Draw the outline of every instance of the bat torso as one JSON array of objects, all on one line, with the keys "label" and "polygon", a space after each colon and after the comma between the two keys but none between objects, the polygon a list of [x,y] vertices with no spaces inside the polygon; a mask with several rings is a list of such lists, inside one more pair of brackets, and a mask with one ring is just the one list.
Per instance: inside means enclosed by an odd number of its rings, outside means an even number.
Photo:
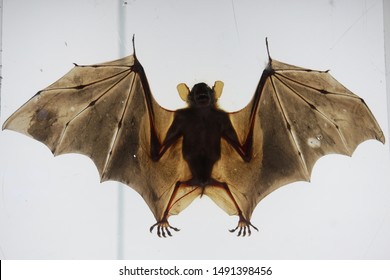
[{"label": "bat torso", "polygon": [[183,157],[188,163],[193,176],[192,181],[201,186],[206,186],[210,182],[212,169],[216,161],[220,160],[221,154],[221,139],[226,133],[231,126],[230,120],[227,113],[211,106],[205,107],[191,107],[176,111],[174,122],[172,126],[176,127],[176,132],[183,137],[183,145],[182,147]]}]

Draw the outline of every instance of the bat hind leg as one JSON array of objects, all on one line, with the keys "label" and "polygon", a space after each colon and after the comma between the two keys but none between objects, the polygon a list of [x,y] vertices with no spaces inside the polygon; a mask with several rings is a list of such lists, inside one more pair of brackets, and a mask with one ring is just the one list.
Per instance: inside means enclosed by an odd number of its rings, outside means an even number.
[{"label": "bat hind leg", "polygon": [[[191,179],[187,181],[178,181],[175,186],[173,192],[169,201],[167,207],[161,220],[154,224],[150,228],[151,234],[157,226],[157,233],[158,237],[163,237],[172,236],[170,229],[175,231],[179,231],[179,229],[170,225],[168,221],[169,211],[173,205],[183,197],[176,198],[178,189],[183,186],[183,187],[190,186],[199,185],[199,180]],[[231,233],[238,231],[237,236],[243,236],[243,237],[251,235],[251,227],[258,231],[258,228],[253,225],[249,220],[245,218],[242,212],[230,190],[227,184],[216,180],[211,178],[207,182],[202,184],[202,191],[201,196],[203,193],[206,185],[211,185],[220,188],[226,192],[230,198],[237,210],[237,214],[239,217],[239,221],[237,227],[228,231],[233,232]]]},{"label": "bat hind leg", "polygon": [[251,234],[251,227],[254,229],[258,231],[258,228],[253,225],[250,221],[246,219],[242,213],[242,210],[241,210],[229,189],[228,185],[225,183],[212,179],[212,184],[217,187],[219,187],[226,191],[226,192],[234,204],[237,210],[239,218],[239,221],[237,227],[233,229],[229,230],[229,231],[233,233],[237,231],[238,230],[237,236],[243,236],[241,237],[250,236]]},{"label": "bat hind leg", "polygon": [[168,221],[168,217],[169,211],[174,201],[174,199],[178,190],[182,183],[183,182],[178,181],[175,185],[175,186],[167,207],[161,220],[154,224],[150,227],[150,232],[152,233],[154,228],[157,227],[157,233],[158,237],[163,237],[172,236],[171,231],[168,229],[171,229],[177,232],[177,231],[181,230],[179,229],[170,225]]}]

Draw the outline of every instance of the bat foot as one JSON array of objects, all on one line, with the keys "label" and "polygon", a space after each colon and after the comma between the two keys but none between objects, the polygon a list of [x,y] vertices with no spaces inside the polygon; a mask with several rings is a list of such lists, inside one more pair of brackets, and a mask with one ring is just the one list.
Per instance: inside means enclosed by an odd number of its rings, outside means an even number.
[{"label": "bat foot", "polygon": [[157,234],[159,238],[163,237],[172,236],[171,231],[168,229],[171,229],[175,231],[181,231],[178,228],[171,226],[167,220],[168,219],[165,219],[161,221],[156,223],[150,227],[150,232],[152,233],[153,230],[156,226],[157,228]]},{"label": "bat foot", "polygon": [[237,236],[240,236],[245,237],[247,234],[248,238],[251,234],[251,227],[258,231],[258,228],[253,225],[252,223],[241,216],[240,215],[240,219],[236,228],[229,230],[229,231],[233,233],[237,231],[238,230]]}]

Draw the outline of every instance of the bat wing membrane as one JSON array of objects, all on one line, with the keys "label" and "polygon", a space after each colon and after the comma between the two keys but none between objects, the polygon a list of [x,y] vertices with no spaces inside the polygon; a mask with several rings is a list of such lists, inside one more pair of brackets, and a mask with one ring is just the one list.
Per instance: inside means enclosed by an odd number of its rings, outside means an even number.
[{"label": "bat wing membrane", "polygon": [[73,69],[56,82],[39,92],[11,116],[2,127],[25,134],[47,145],[55,155],[70,153],[78,153],[83,154],[91,158],[97,167],[102,181],[113,180],[122,182],[132,187],[144,198],[157,220],[161,219],[162,215],[176,182],[183,173],[184,164],[181,154],[180,142],[170,147],[168,152],[157,162],[150,160],[150,132],[152,126],[161,142],[164,138],[166,133],[173,120],[174,112],[166,110],[159,106],[151,94],[143,68],[134,55],[114,61],[100,64],[85,66],[76,65]]},{"label": "bat wing membrane", "polygon": [[331,76],[327,71],[317,71],[286,64],[275,60],[270,60],[268,67],[264,71],[252,101],[242,110],[229,115],[242,144],[252,128],[253,130],[253,143],[252,158],[250,162],[244,162],[231,146],[224,141],[222,147],[222,157],[218,164],[218,170],[215,175],[218,179],[226,181],[246,218],[250,219],[252,212],[259,201],[274,190],[282,186],[295,181],[309,181],[313,166],[320,157],[332,153],[351,155],[358,145],[365,140],[374,139],[384,143],[384,135],[374,117],[362,99],[348,90]]}]

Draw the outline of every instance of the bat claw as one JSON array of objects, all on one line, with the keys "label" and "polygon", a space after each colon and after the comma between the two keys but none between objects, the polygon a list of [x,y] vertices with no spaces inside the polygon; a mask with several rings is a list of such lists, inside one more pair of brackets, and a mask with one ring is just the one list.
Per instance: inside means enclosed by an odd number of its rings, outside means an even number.
[{"label": "bat claw", "polygon": [[150,232],[152,233],[154,228],[157,227],[157,236],[161,238],[162,237],[166,238],[167,236],[172,237],[172,234],[170,230],[168,229],[171,229],[175,231],[179,231],[180,229],[177,228],[170,225],[168,221],[166,219],[156,223],[150,227]]},{"label": "bat claw", "polygon": [[229,230],[232,233],[236,232],[238,230],[237,236],[241,236],[243,237],[248,236],[248,238],[251,234],[251,227],[258,231],[258,228],[254,226],[251,222],[242,217],[240,217],[240,219],[236,228]]}]

